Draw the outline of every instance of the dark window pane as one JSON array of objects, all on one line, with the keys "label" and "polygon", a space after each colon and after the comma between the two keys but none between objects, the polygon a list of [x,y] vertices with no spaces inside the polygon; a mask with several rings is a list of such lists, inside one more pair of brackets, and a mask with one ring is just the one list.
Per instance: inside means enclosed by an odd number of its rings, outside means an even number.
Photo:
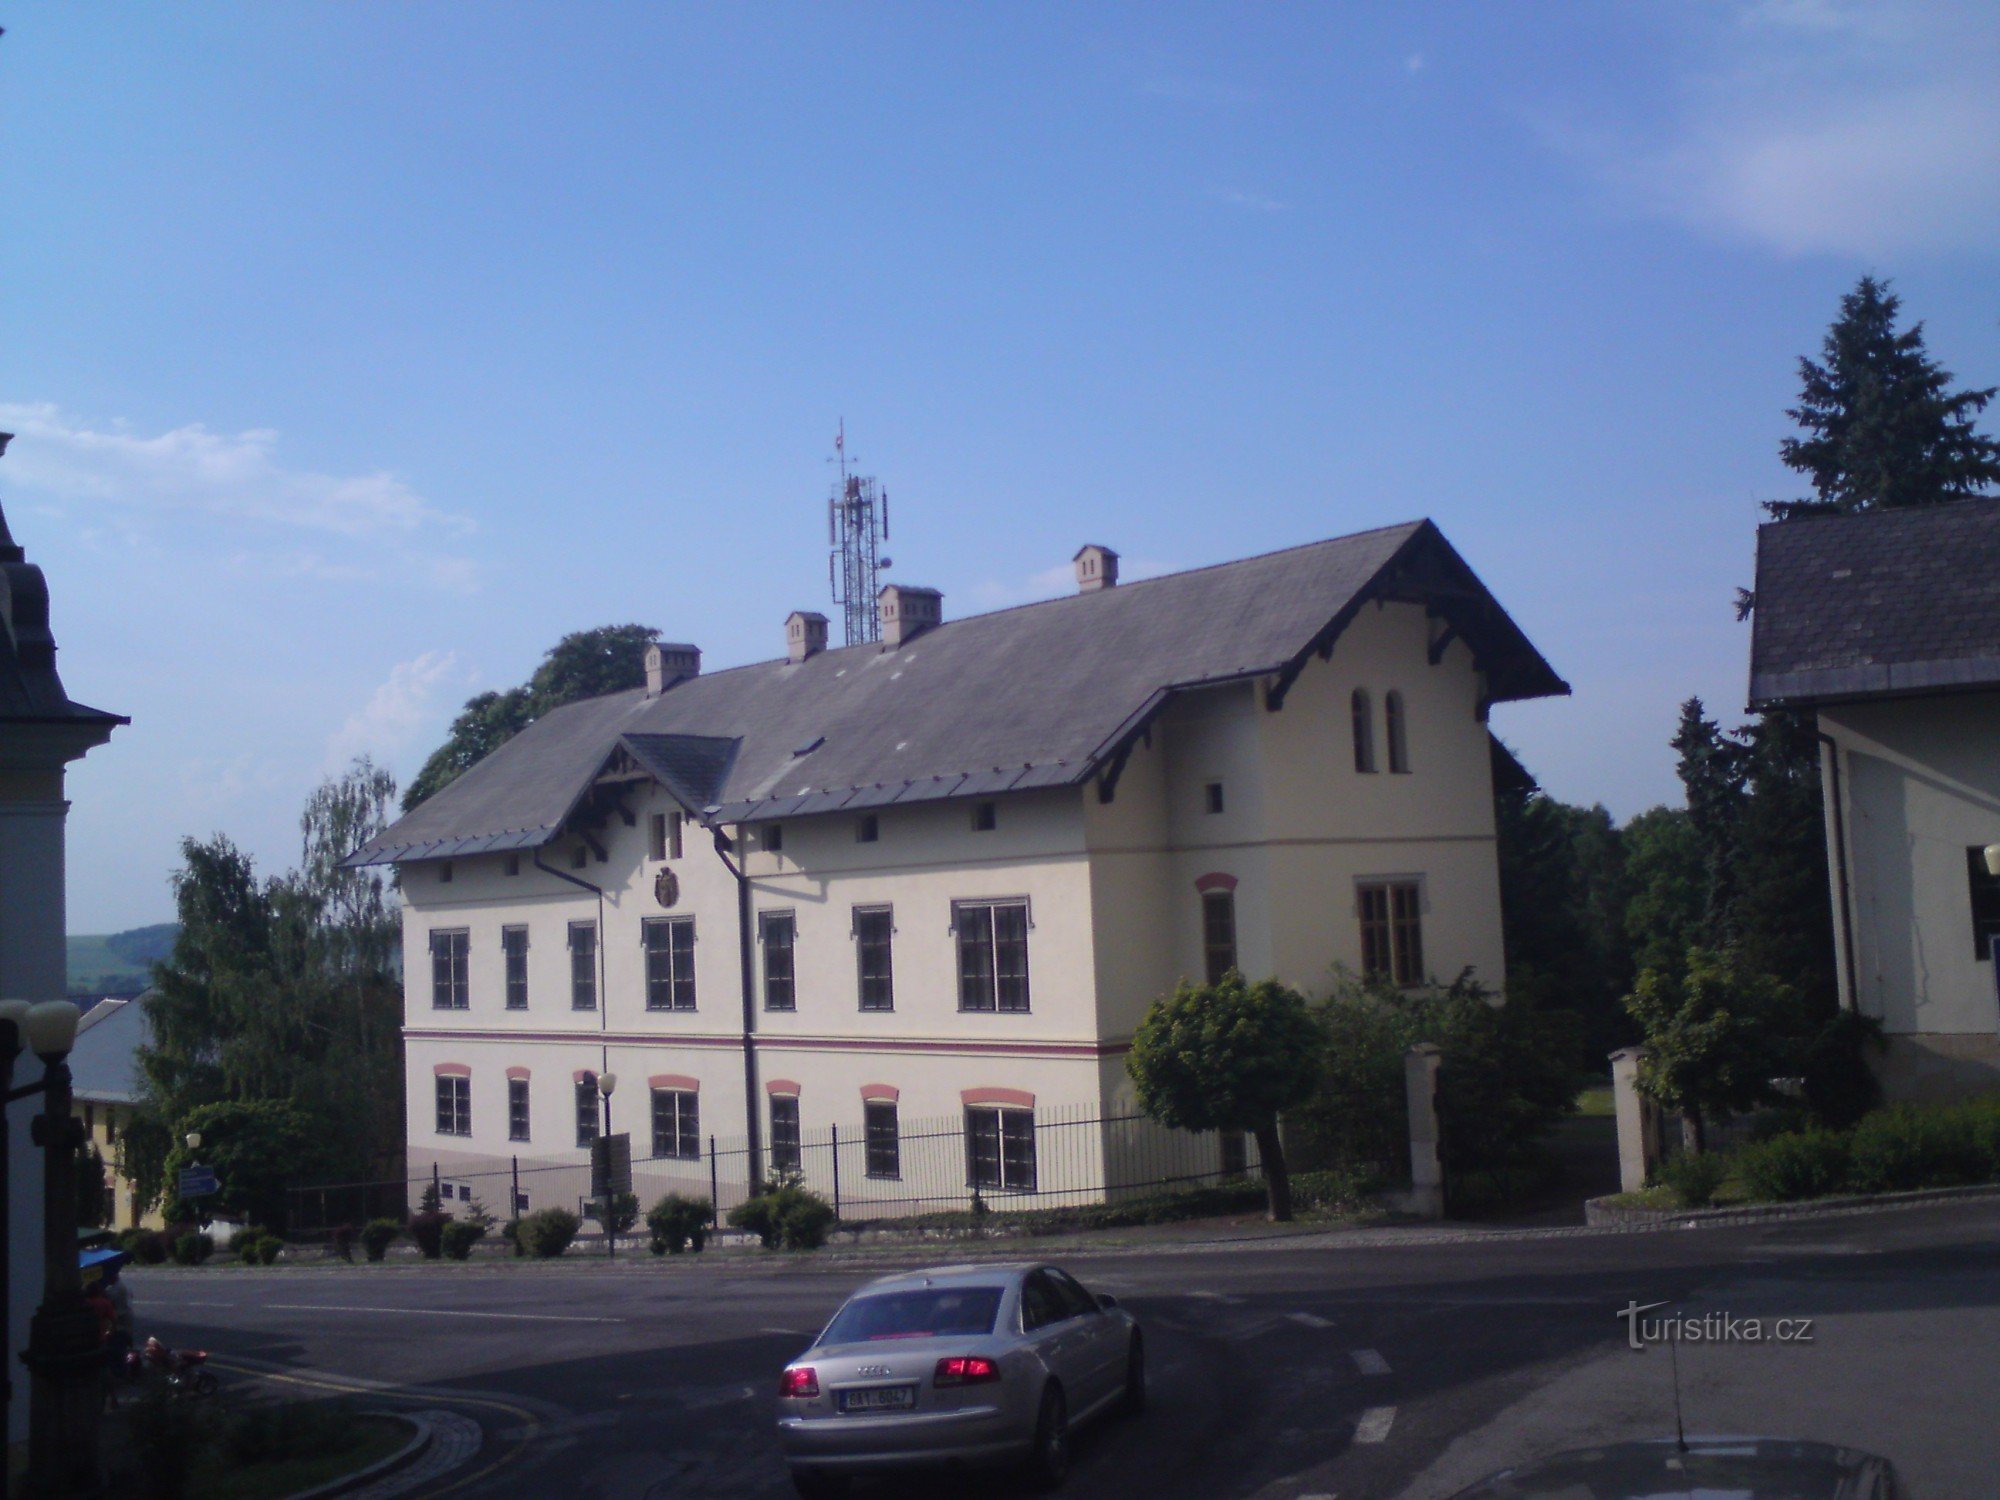
[{"label": "dark window pane", "polygon": [[572,923],[569,927],[569,941],[571,956],[572,1008],[578,1010],[594,1010],[597,1004],[597,933],[595,925],[590,923]]},{"label": "dark window pane", "polygon": [[994,963],[998,1010],[1010,1012],[1027,1012],[1030,1007],[1029,984],[1027,907],[1020,902],[992,907],[995,954]]},{"label": "dark window pane", "polygon": [[859,971],[860,1008],[864,1010],[889,1010],[893,1008],[893,979],[892,956],[893,914],[889,908],[857,910],[854,917]]},{"label": "dark window pane", "polygon": [[430,941],[433,970],[433,1006],[440,1009],[464,1009],[469,1007],[469,933],[462,931],[432,931]]},{"label": "dark window pane", "polygon": [[597,1139],[600,1131],[598,1094],[596,1076],[592,1073],[585,1073],[575,1086],[575,1107],[576,1139],[579,1147],[588,1147]]},{"label": "dark window pane", "polygon": [[508,1085],[509,1117],[509,1139],[517,1141],[530,1140],[529,1085],[526,1079],[510,1079]]},{"label": "dark window pane", "polygon": [[1036,1188],[1036,1144],[1032,1110],[1003,1110],[1001,1114],[1002,1185],[1009,1190],[1032,1191]]},{"label": "dark window pane", "polygon": [[980,1337],[993,1332],[1001,1300],[1001,1289],[981,1286],[941,1287],[858,1296],[841,1308],[820,1340],[827,1344],[929,1337]]},{"label": "dark window pane", "polygon": [[1227,972],[1238,967],[1235,930],[1233,893],[1228,891],[1210,891],[1203,895],[1203,918],[1206,979],[1210,985],[1218,983]]},{"label": "dark window pane", "polygon": [[981,1188],[997,1188],[1001,1186],[1000,1113],[992,1108],[968,1108],[966,1112],[967,1156],[968,1178],[970,1185]]},{"label": "dark window pane", "polygon": [[2000,878],[1988,874],[1985,866],[1983,846],[1967,846],[1967,859],[1971,916],[1976,959],[1990,962],[1991,952],[1991,939],[2000,932]]},{"label": "dark window pane", "polygon": [[1391,894],[1394,935],[1396,980],[1399,985],[1412,986],[1422,984],[1425,978],[1422,949],[1420,888],[1414,883],[1393,885]]},{"label": "dark window pane", "polygon": [[762,913],[760,921],[764,965],[765,1003],[767,1009],[789,1011],[796,1008],[795,969],[795,917],[789,912]]},{"label": "dark window pane", "polygon": [[1389,927],[1388,890],[1386,886],[1362,886],[1357,893],[1361,926],[1363,975],[1367,978],[1391,978],[1393,973],[1393,959]]},{"label": "dark window pane", "polygon": [[1368,693],[1362,689],[1356,689],[1351,696],[1351,708],[1354,766],[1358,773],[1373,773],[1376,768],[1372,721],[1372,709]]},{"label": "dark window pane", "polygon": [[964,906],[956,912],[960,978],[960,1009],[970,1011],[993,1011],[996,1007],[995,1000],[992,908],[983,906]]},{"label": "dark window pane", "polygon": [[1021,1298],[1022,1325],[1024,1332],[1030,1332],[1064,1320],[1068,1316],[1059,1292],[1044,1272],[1036,1271],[1029,1274],[1023,1284]]},{"label": "dark window pane", "polygon": [[505,976],[505,1004],[507,1009],[516,1010],[526,1009],[528,1004],[527,958],[528,952],[528,928],[520,926],[503,927],[502,935]]},{"label": "dark window pane", "polygon": [[799,1101],[794,1097],[772,1096],[770,1103],[770,1122],[771,1128],[770,1153],[772,1170],[776,1172],[798,1172],[801,1168]]},{"label": "dark window pane", "polygon": [[866,1144],[866,1175],[872,1178],[900,1178],[900,1149],[898,1107],[894,1102],[872,1101],[864,1105]]}]

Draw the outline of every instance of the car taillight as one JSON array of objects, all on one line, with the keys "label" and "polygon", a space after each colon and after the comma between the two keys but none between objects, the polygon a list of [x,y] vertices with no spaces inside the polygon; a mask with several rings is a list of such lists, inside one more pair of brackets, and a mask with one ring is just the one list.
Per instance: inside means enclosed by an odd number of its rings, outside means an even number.
[{"label": "car taillight", "polygon": [[781,1398],[816,1398],[820,1392],[815,1370],[811,1366],[786,1369],[781,1376],[780,1393]]},{"label": "car taillight", "polygon": [[939,1359],[935,1370],[934,1384],[939,1387],[995,1381],[1001,1377],[996,1361],[983,1356],[955,1356]]}]

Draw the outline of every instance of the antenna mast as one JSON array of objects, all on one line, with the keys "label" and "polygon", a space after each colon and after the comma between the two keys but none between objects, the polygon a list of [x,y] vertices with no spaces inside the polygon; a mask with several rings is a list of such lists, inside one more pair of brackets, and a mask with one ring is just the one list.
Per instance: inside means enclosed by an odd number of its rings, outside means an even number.
[{"label": "antenna mast", "polygon": [[843,417],[835,440],[837,476],[828,504],[829,526],[829,580],[833,601],[843,614],[843,644],[850,646],[879,640],[880,629],[876,605],[877,575],[892,565],[892,559],[881,554],[881,544],[888,538],[888,496],[874,478],[850,473],[850,460],[845,449]]}]

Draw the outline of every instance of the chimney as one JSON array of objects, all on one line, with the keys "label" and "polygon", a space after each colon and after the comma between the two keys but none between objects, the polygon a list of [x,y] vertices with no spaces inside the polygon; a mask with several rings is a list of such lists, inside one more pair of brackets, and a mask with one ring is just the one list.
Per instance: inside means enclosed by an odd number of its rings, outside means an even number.
[{"label": "chimney", "polygon": [[1096,544],[1087,544],[1078,551],[1073,559],[1079,593],[1087,593],[1114,587],[1118,581],[1119,554],[1109,548]]},{"label": "chimney", "polygon": [[786,637],[789,661],[798,663],[826,649],[828,637],[828,618],[817,612],[795,611],[786,619]]},{"label": "chimney", "polygon": [[681,643],[653,642],[645,650],[646,696],[656,697],[680,681],[700,675],[700,650],[694,645]]},{"label": "chimney", "polygon": [[895,650],[906,644],[922,631],[940,623],[942,616],[942,594],[936,589],[890,583],[878,592],[878,616],[884,650]]}]

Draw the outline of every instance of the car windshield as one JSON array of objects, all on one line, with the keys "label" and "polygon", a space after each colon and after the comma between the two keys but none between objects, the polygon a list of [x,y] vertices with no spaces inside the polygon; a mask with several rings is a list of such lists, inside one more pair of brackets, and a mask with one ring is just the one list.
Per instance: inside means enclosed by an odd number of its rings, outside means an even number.
[{"label": "car windshield", "polygon": [[821,1343],[837,1343],[947,1336],[977,1336],[992,1333],[1001,1299],[1001,1288],[989,1286],[935,1287],[862,1296],[849,1301],[829,1324]]}]

